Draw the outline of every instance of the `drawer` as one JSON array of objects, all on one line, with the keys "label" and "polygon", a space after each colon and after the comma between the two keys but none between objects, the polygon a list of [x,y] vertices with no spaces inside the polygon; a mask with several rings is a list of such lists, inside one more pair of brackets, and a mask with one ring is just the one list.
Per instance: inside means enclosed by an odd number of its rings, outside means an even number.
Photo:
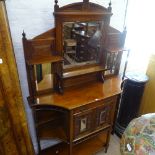
[{"label": "drawer", "polygon": [[84,105],[81,106],[73,110],[73,112],[74,114],[79,113],[83,113],[81,112],[85,111],[89,109],[92,109],[97,108],[101,106],[101,107],[104,106],[111,104],[115,104],[117,98],[114,96],[115,97],[111,97],[103,100],[95,99],[95,97],[93,101],[92,99],[92,102],[88,104]]},{"label": "drawer", "polygon": [[74,132],[73,131],[74,135],[74,139],[85,135],[91,132],[92,128],[92,123],[94,119],[93,118],[93,110],[89,110],[82,112],[75,115],[74,116],[73,126]]},{"label": "drawer", "polygon": [[58,144],[52,147],[50,147],[47,149],[41,151],[41,154],[46,155],[46,154],[57,155],[63,155],[61,154],[66,155],[70,154],[69,153],[67,147],[68,149],[68,145],[64,143],[59,143],[61,144]]}]

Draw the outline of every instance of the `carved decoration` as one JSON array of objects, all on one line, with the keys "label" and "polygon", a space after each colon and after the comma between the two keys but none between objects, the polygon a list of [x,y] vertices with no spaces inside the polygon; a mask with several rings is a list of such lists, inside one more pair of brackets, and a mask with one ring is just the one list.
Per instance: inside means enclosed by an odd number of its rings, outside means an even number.
[{"label": "carved decoration", "polygon": [[83,2],[74,3],[67,5],[66,5],[62,7],[61,6],[60,9],[58,5],[54,5],[56,6],[56,8],[55,12],[73,12],[73,10],[77,12],[86,11],[91,11],[96,12],[105,13],[110,10],[108,10],[108,9],[100,5],[90,2],[87,0],[86,0]]},{"label": "carved decoration", "polygon": [[111,13],[112,9],[111,5],[112,5],[111,1],[110,0],[108,9]]},{"label": "carved decoration", "polygon": [[55,4],[54,9],[55,11],[59,9],[58,0],[55,0]]},{"label": "carved decoration", "polygon": [[88,3],[90,1],[88,0],[83,0],[84,3]]}]

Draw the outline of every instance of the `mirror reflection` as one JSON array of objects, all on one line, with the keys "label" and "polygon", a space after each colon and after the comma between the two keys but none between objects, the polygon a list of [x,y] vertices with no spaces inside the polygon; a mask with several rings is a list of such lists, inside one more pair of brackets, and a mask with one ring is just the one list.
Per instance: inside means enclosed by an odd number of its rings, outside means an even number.
[{"label": "mirror reflection", "polygon": [[64,67],[74,66],[79,65],[91,64],[98,63],[99,61],[100,41],[101,33],[100,28],[102,23],[100,22],[102,21],[95,21],[93,22],[64,22],[63,25],[63,45],[64,63]]},{"label": "mirror reflection", "polygon": [[52,84],[53,74],[51,74],[51,70],[52,68],[50,63],[45,63],[47,64],[41,64],[35,65],[35,71],[36,87],[37,91],[47,90],[53,88],[53,82]]}]

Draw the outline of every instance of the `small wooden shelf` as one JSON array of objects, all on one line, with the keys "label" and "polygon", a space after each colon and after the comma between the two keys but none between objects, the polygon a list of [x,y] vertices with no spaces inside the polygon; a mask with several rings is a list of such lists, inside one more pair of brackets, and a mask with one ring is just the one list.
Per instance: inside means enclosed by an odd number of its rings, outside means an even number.
[{"label": "small wooden shelf", "polygon": [[98,65],[99,66],[95,66],[91,67],[93,66],[86,68],[82,68],[77,70],[69,71],[65,73],[63,73],[63,77],[66,78],[68,78],[82,75],[96,72],[105,71],[105,67],[104,69],[103,67]]},{"label": "small wooden shelf", "polygon": [[60,56],[51,56],[47,57],[39,56],[41,57],[38,56],[36,57],[35,57],[32,59],[27,60],[27,64],[30,65],[34,65],[41,64],[50,63],[63,61],[63,58]]},{"label": "small wooden shelf", "polygon": [[61,127],[57,127],[53,128],[55,127],[52,128],[49,126],[50,127],[46,126],[47,129],[44,129],[42,130],[47,132],[40,132],[40,135],[41,139],[45,139],[50,137],[53,138],[57,138],[64,141],[66,140],[67,142],[67,136],[63,129]]}]

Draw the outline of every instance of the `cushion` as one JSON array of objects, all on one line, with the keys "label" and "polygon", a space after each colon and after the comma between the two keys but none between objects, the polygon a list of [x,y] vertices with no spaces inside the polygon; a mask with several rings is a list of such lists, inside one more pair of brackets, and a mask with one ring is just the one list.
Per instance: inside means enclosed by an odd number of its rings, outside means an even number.
[{"label": "cushion", "polygon": [[151,114],[142,115],[142,116],[135,119],[130,122],[123,135],[121,139],[121,153],[124,155],[155,155],[155,113],[151,113]]}]

